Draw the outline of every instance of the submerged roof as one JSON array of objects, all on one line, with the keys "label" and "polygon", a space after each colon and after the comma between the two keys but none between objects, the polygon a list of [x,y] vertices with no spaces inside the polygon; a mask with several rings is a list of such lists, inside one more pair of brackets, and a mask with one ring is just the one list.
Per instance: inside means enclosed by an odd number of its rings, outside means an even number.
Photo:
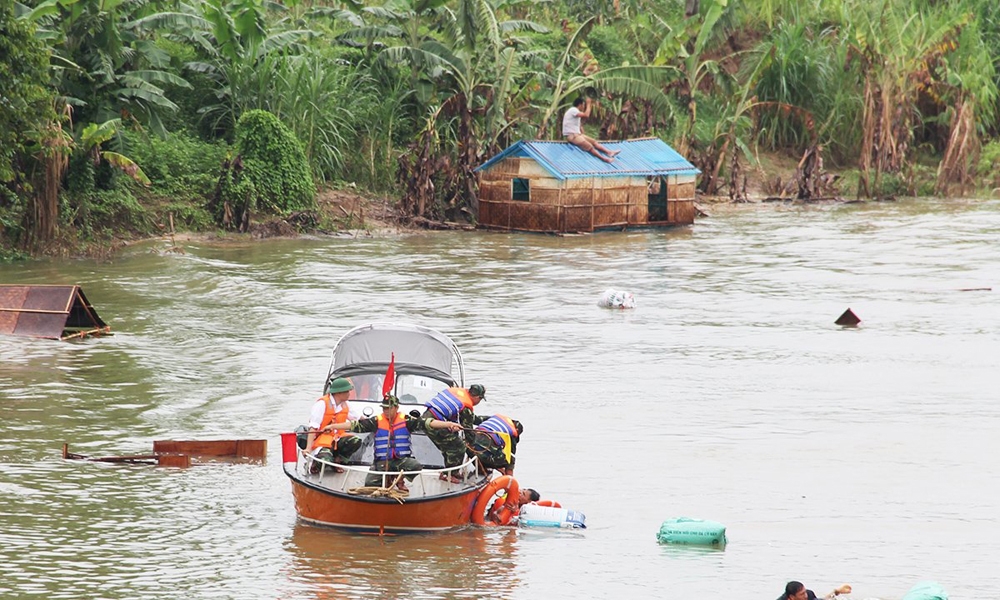
[{"label": "submerged roof", "polygon": [[496,163],[508,157],[531,157],[558,179],[590,177],[654,176],[659,175],[696,175],[702,172],[663,141],[655,137],[615,142],[602,140],[601,144],[611,150],[621,150],[612,163],[607,163],[566,141],[520,140],[476,169],[476,171],[486,170]]},{"label": "submerged roof", "polygon": [[92,334],[108,333],[111,329],[101,319],[88,301],[79,286],[71,285],[0,285],[0,333],[41,338],[64,339]]}]

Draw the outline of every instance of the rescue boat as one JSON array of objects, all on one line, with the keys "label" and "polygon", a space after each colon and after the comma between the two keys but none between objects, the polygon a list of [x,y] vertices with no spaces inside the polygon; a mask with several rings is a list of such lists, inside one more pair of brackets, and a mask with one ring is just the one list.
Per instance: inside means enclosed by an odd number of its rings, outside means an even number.
[{"label": "rescue boat", "polygon": [[[414,479],[406,482],[407,492],[401,492],[392,485],[399,476],[414,474],[376,471],[382,478],[381,487],[364,486],[375,454],[372,434],[353,434],[364,438],[361,447],[346,461],[335,463],[319,460],[299,447],[296,433],[282,433],[283,469],[290,481],[297,514],[301,520],[315,524],[360,531],[383,533],[394,532],[440,531],[469,525],[478,499],[489,481],[473,457],[455,468],[445,469],[442,455],[423,432],[411,432],[412,454],[423,466]],[[331,362],[321,393],[337,377],[349,378],[354,387],[350,400],[351,420],[379,415],[383,386],[390,364],[392,381],[386,386],[400,401],[400,413],[423,414],[425,403],[442,390],[454,386],[464,387],[464,364],[457,346],[445,335],[432,329],[410,324],[372,323],[349,330],[335,345]]]}]

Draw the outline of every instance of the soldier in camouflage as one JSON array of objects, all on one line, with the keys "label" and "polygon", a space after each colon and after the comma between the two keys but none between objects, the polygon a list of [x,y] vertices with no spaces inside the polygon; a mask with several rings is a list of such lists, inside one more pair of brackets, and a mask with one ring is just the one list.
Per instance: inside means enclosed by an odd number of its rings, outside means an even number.
[{"label": "soldier in camouflage", "polygon": [[[523,431],[523,425],[518,421],[502,415],[495,415],[482,420],[469,435],[471,439],[468,448],[470,456],[478,456],[481,466],[490,469],[496,469],[507,475],[513,475],[514,467],[516,460],[515,454],[519,437]],[[509,463],[504,453],[503,448],[505,440],[509,440],[511,455]],[[502,437],[497,433],[507,434]]]},{"label": "soldier in camouflage", "polygon": [[[474,384],[467,389],[453,387],[442,391],[425,404],[426,409],[421,418],[426,419],[436,419],[459,424],[463,429],[470,430],[486,419],[474,416],[473,408],[485,399],[485,386],[478,384]],[[449,469],[461,465],[465,458],[466,444],[461,434],[456,431],[427,428],[427,436],[441,452],[444,460],[444,468]],[[457,483],[461,481],[454,472],[441,474],[441,479]]]}]

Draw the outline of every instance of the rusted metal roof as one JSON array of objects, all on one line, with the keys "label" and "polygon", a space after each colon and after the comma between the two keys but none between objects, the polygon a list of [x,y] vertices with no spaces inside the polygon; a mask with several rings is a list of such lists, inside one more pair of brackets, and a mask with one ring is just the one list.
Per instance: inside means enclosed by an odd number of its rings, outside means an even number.
[{"label": "rusted metal roof", "polygon": [[103,322],[85,296],[81,288],[75,285],[0,285],[0,334],[5,334],[56,339],[62,339],[110,333],[110,327]]},{"label": "rusted metal roof", "polygon": [[593,177],[650,176],[665,175],[696,175],[702,172],[663,141],[656,137],[616,142],[601,141],[602,145],[611,150],[620,150],[614,161],[607,163],[565,141],[522,140],[514,144],[476,169],[476,171],[486,170],[496,163],[508,157],[531,157],[558,179]]}]

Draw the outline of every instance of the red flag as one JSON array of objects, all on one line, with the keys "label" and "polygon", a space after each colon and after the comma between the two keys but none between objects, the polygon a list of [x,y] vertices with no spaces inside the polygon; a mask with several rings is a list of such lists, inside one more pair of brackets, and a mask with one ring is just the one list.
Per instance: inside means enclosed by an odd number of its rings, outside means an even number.
[{"label": "red flag", "polygon": [[394,353],[392,353],[390,362],[387,369],[383,384],[382,393],[383,398],[392,391],[395,381],[394,358]]}]

